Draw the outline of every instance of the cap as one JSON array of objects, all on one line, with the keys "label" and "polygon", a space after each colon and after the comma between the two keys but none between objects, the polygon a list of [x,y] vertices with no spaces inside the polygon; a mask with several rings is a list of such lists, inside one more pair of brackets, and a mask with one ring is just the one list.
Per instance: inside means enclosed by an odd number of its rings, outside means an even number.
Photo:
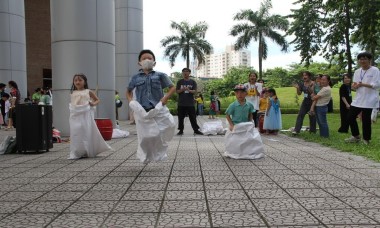
[{"label": "cap", "polygon": [[242,84],[239,84],[234,87],[234,91],[238,91],[238,90],[246,92],[247,88]]}]

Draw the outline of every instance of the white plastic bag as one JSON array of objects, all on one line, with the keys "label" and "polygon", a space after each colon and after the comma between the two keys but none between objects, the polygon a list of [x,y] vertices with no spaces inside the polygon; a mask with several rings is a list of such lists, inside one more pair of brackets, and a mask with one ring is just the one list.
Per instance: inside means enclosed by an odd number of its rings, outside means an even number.
[{"label": "white plastic bag", "polygon": [[130,133],[128,131],[124,131],[117,128],[116,128],[114,129],[113,130],[112,135],[112,139],[119,138],[123,138],[128,137]]},{"label": "white plastic bag", "polygon": [[264,152],[265,152],[261,138],[261,137],[258,131],[254,126],[254,122],[246,122],[244,123],[240,123],[235,125],[233,131],[227,130],[225,137],[225,147],[226,149],[224,155],[236,159],[258,159],[264,157]]},{"label": "white plastic bag", "polygon": [[217,121],[213,121],[205,122],[202,127],[200,131],[205,135],[216,135],[221,134],[219,135],[224,135],[226,131],[224,128],[221,120],[215,120]]},{"label": "white plastic bag", "polygon": [[169,109],[160,102],[156,106],[156,107],[148,112],[146,112],[142,106],[136,101],[131,101],[129,104],[130,108],[134,111],[134,116],[136,123],[136,127],[138,139],[138,143],[137,156],[141,162],[146,163],[153,161],[159,161],[167,159],[168,143],[174,137],[175,123],[173,116],[170,113]]}]

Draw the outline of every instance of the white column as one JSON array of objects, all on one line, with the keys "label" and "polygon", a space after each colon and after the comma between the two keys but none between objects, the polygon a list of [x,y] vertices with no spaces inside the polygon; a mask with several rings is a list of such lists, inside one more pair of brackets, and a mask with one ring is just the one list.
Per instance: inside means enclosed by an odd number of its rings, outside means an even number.
[{"label": "white column", "polygon": [[116,85],[116,90],[118,90],[123,102],[123,106],[119,110],[119,119],[122,120],[129,118],[129,112],[128,103],[126,99],[126,89],[132,76],[137,73],[139,69],[138,62],[138,54],[143,48],[143,0],[115,0],[116,14],[116,79],[115,77]]},{"label": "white column", "polygon": [[69,135],[69,112],[68,105],[70,101],[70,90],[72,83],[73,76],[77,73],[83,73],[87,76],[89,88],[93,90],[97,89],[97,94],[100,99],[100,103],[97,107],[96,117],[101,118],[110,118],[115,125],[115,104],[114,100],[115,82],[115,9],[114,0],[50,0],[51,10],[52,52],[53,92],[53,125],[60,130],[63,135]]},{"label": "white column", "polygon": [[27,95],[27,88],[26,65],[26,46],[25,27],[25,23],[24,0],[0,0],[0,82],[8,85],[8,81],[12,80],[16,82],[20,91],[22,99],[21,102]]}]

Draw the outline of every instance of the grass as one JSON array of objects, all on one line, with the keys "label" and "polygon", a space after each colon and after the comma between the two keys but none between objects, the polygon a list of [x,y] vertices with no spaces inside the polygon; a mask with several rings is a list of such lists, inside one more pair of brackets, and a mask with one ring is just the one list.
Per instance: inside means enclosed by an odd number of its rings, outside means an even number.
[{"label": "grass", "polygon": [[[372,125],[372,139],[369,145],[366,145],[362,143],[345,143],[343,139],[350,137],[351,135],[350,133],[344,134],[336,132],[340,125],[340,114],[328,114],[328,121],[330,132],[330,138],[326,139],[320,137],[317,130],[317,134],[311,134],[308,132],[302,132],[298,135],[293,137],[298,137],[303,139],[307,141],[315,142],[329,147],[337,149],[341,151],[348,152],[353,154],[362,156],[375,161],[380,162],[380,125],[380,120],[376,123]],[[296,120],[297,114],[285,114],[287,115],[282,115],[283,129],[288,129],[294,127]],[[306,116],[304,120],[304,126],[308,124],[308,116]],[[359,127],[360,132],[362,132],[361,123],[362,122],[358,121]],[[291,135],[290,132],[283,132],[287,135]]]}]

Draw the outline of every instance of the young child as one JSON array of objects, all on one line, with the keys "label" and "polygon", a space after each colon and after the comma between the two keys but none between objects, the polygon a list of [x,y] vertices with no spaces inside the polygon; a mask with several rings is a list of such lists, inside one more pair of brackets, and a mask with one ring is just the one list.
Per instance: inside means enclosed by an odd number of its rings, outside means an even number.
[{"label": "young child", "polygon": [[226,111],[226,116],[229,126],[229,131],[227,131],[225,138],[225,142],[226,150],[224,155],[236,159],[256,159],[260,158],[264,156],[264,150],[260,135],[253,122],[253,114],[254,108],[252,104],[246,101],[247,91],[246,86],[239,84],[241,85],[236,85],[234,89],[236,98],[237,100],[231,104],[229,106]]},{"label": "young child", "polygon": [[266,134],[268,134],[272,131],[274,135],[278,135],[278,131],[282,129],[282,123],[280,107],[280,102],[278,98],[274,89],[270,89],[268,90],[269,96],[269,100],[268,105],[264,119],[264,129],[266,130]]},{"label": "young child", "polygon": [[[175,124],[174,119],[169,110],[165,105],[170,97],[176,90],[176,88],[168,76],[164,73],[153,70],[156,63],[154,54],[151,50],[145,49],[140,52],[138,58],[138,63],[141,67],[140,71],[132,77],[127,89],[127,96],[131,109],[133,110],[136,123],[136,127],[138,139],[137,157],[144,163],[148,163],[152,161],[158,161],[167,159],[168,143],[173,137],[174,135]],[[168,92],[164,95],[163,88],[169,88]]]},{"label": "young child", "polygon": [[94,119],[94,107],[99,104],[99,99],[94,92],[88,89],[87,78],[84,74],[76,74],[73,78],[73,83],[71,89],[70,117],[70,154],[69,159],[78,159],[84,157],[94,157],[98,154],[113,149],[105,142],[98,129]]},{"label": "young child", "polygon": [[262,93],[261,92],[262,96],[260,97],[259,104],[258,121],[258,126],[260,133],[265,133],[263,126],[265,114],[266,111],[268,106],[269,98],[268,99],[269,95],[268,90],[267,88],[263,88]]},{"label": "young child", "polygon": [[229,130],[233,132],[234,126],[234,125],[239,123],[252,121],[253,116],[252,112],[254,111],[253,105],[251,103],[247,102],[245,98],[247,95],[246,87],[243,85],[236,85],[234,89],[236,98],[237,100],[231,104],[229,106],[227,110],[226,111],[226,117],[229,124]]},{"label": "young child", "polygon": [[8,124],[8,113],[11,106],[11,104],[9,100],[10,96],[8,93],[3,93],[1,98],[4,102],[4,107],[5,115],[3,117],[3,124]]}]

